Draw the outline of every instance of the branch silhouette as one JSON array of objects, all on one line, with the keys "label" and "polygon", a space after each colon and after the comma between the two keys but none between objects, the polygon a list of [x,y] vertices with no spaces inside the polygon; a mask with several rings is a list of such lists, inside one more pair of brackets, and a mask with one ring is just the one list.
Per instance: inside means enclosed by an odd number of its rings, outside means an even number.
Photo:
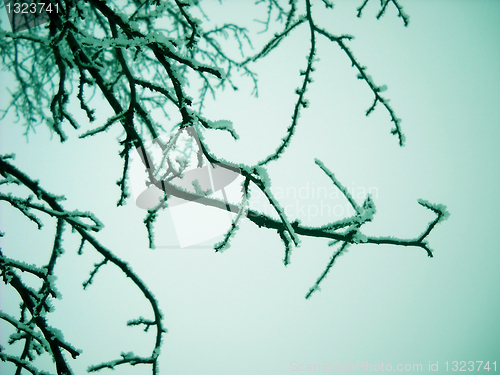
[{"label": "branch silhouette", "polygon": [[[154,248],[154,225],[160,211],[168,207],[171,196],[235,213],[232,224],[222,240],[214,246],[216,252],[229,248],[242,220],[247,219],[259,227],[275,231],[284,245],[284,265],[290,264],[293,249],[306,237],[325,238],[335,249],[328,264],[306,295],[308,300],[328,275],[338,257],[354,246],[368,244],[421,248],[430,258],[434,255],[426,240],[438,223],[446,219],[449,215],[444,205],[418,200],[419,204],[436,214],[436,218],[427,224],[423,232],[410,239],[369,236],[362,232],[364,224],[373,220],[377,210],[370,195],[359,204],[322,161],[315,159],[315,163],[347,200],[355,212],[352,216],[318,226],[306,226],[298,219],[291,221],[270,188],[268,164],[278,162],[293,140],[303,111],[310,106],[306,95],[312,84],[319,48],[318,39],[324,38],[347,56],[357,76],[375,97],[365,114],[370,115],[380,103],[393,125],[391,132],[403,147],[405,139],[400,120],[382,93],[387,87],[377,85],[365,65],[356,58],[351,35],[335,35],[315,21],[315,9],[331,11],[333,4],[326,0],[264,0],[256,2],[267,5],[262,19],[263,33],[272,33],[264,44],[255,51],[249,30],[233,22],[212,26],[197,1],[149,1],[57,0],[58,11],[47,12],[48,24],[14,32],[0,31],[0,59],[17,83],[1,119],[11,111],[24,124],[26,136],[43,122],[63,142],[68,139],[67,131],[78,132],[79,138],[91,138],[118,127],[124,132],[118,141],[123,165],[116,183],[119,189],[118,207],[130,201],[129,185],[131,154],[137,151],[147,175],[146,185],[158,188],[163,194],[154,207],[149,207],[144,222],[150,247]],[[12,161],[13,155],[0,156],[1,189],[0,200],[21,213],[39,229],[43,229],[42,216],[56,220],[54,241],[47,264],[41,268],[0,254],[0,269],[3,282],[14,289],[22,301],[18,318],[1,312],[0,318],[17,330],[8,343],[24,342],[22,353],[13,356],[0,346],[0,360],[14,364],[18,375],[24,370],[34,374],[45,374],[32,364],[36,354],[47,353],[52,356],[57,374],[73,374],[64,352],[76,358],[81,352],[65,341],[58,330],[48,325],[45,316],[52,311],[50,301],[58,297],[54,273],[56,262],[62,255],[62,240],[65,227],[70,228],[81,237],[78,255],[86,244],[103,258],[95,264],[82,286],[88,288],[101,271],[112,264],[134,283],[151,307],[152,318],[139,317],[128,321],[128,326],[144,326],[144,332],[153,327],[156,331],[152,353],[146,357],[123,351],[120,358],[88,367],[89,373],[125,365],[151,364],[152,374],[159,374],[158,362],[163,335],[166,331],[157,301],[146,285],[130,266],[97,240],[92,233],[102,231],[103,225],[93,213],[66,210],[61,203],[63,198],[44,189],[39,181],[22,172]],[[220,157],[209,148],[204,138],[205,129],[228,131],[236,141],[239,137],[228,121],[218,122],[204,117],[203,110],[207,95],[214,97],[226,87],[237,91],[237,79],[248,79],[253,85],[252,95],[258,95],[258,81],[253,65],[266,58],[287,39],[298,33],[306,33],[309,41],[306,63],[298,73],[300,80],[291,112],[291,121],[277,147],[254,165],[238,164]],[[183,177],[190,167],[189,152],[195,153],[197,169],[204,163],[238,173],[243,177],[241,202],[236,204],[215,198],[199,187],[194,192],[176,184],[175,180]],[[277,218],[247,207],[252,187],[261,191],[276,214]],[[407,27],[410,19],[397,0],[382,0],[376,18],[382,17],[389,6],[394,6]],[[71,98],[76,101],[89,123],[97,123],[94,128],[85,129],[69,106]],[[24,272],[36,277],[42,284],[39,290],[32,289],[22,280]],[[107,119],[97,118],[95,106],[106,103],[113,112]],[[158,111],[167,119],[172,130],[165,129],[152,114]],[[192,139],[193,146],[179,157],[180,143]],[[14,185],[25,188],[26,196],[15,195],[7,190]],[[361,16],[369,0],[364,0],[357,10],[357,17]],[[160,160],[151,151],[152,145],[162,150]],[[188,95],[188,87],[198,89],[196,98]],[[236,50],[226,46],[229,42],[237,43]]]},{"label": "branch silhouette", "polygon": [[[95,371],[100,368],[111,367],[113,363],[120,364],[126,363],[135,364],[141,363],[152,364],[153,373],[157,373],[157,363],[162,335],[166,331],[163,325],[161,312],[155,298],[141,279],[137,276],[129,265],[117,257],[92,236],[90,232],[102,230],[99,220],[91,214],[65,210],[60,203],[61,197],[52,194],[42,188],[39,183],[22,172],[8,161],[12,156],[0,156],[0,173],[8,182],[26,187],[33,194],[24,199],[2,194],[0,199],[9,203],[15,208],[24,213],[35,211],[41,212],[57,219],[57,228],[52,252],[48,264],[41,269],[9,259],[0,252],[0,268],[3,281],[15,289],[23,301],[21,308],[21,320],[18,321],[2,313],[0,318],[5,320],[18,329],[25,331],[33,332],[37,329],[41,331],[43,339],[36,333],[30,333],[25,337],[26,343],[24,352],[15,362],[11,356],[2,356],[6,360],[18,364],[18,370],[22,367],[28,369],[24,364],[26,358],[33,359],[31,344],[32,338],[37,338],[42,344],[43,349],[53,357],[58,374],[73,374],[62,353],[62,349],[68,352],[75,358],[81,353],[64,341],[58,331],[47,324],[44,314],[51,312],[51,305],[47,303],[50,298],[57,298],[58,295],[53,284],[54,268],[57,258],[63,254],[61,243],[64,225],[68,225],[81,236],[82,242],[90,244],[104,259],[90,274],[90,278],[83,283],[84,289],[88,286],[101,266],[109,262],[119,268],[135,285],[142,293],[151,306],[155,321],[149,325],[154,325],[156,329],[156,335],[155,346],[150,357],[141,357],[129,355],[120,360],[92,367],[90,371]],[[33,290],[25,285],[17,274],[16,269],[24,272],[28,272],[38,277],[44,283],[39,291]],[[83,216],[89,218],[98,225],[90,225],[82,224],[80,220]],[[41,203],[31,203],[35,196]],[[26,320],[26,309],[30,314],[30,319]]]}]

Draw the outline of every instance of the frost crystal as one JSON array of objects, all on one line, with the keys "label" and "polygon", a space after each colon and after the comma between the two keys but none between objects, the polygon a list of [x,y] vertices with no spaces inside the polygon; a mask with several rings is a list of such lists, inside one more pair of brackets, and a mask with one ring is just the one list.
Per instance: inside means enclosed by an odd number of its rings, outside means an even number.
[{"label": "frost crystal", "polygon": [[446,205],[440,204],[436,204],[430,203],[430,202],[423,199],[419,199],[418,202],[421,205],[433,211],[437,214],[438,214],[438,222],[440,222],[446,220],[449,216],[450,215],[447,209]]}]

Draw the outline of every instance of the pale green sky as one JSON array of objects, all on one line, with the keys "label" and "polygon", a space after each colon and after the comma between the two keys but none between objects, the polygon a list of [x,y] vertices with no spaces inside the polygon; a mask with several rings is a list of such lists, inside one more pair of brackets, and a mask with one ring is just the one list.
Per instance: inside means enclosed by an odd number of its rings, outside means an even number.
[{"label": "pale green sky", "polygon": [[[291,192],[332,186],[313,160],[319,157],[349,189],[377,188],[375,221],[366,226],[366,234],[414,238],[434,216],[416,203],[419,198],[446,205],[452,215],[428,237],[435,256],[430,260],[422,250],[387,246],[354,246],[340,258],[318,292],[306,301],[304,296],[324,269],[334,249],[324,240],[303,238],[301,246],[293,251],[290,265],[285,268],[282,263],[284,249],[276,233],[244,221],[227,252],[215,255],[211,249],[147,249],[147,237],[143,226],[144,212],[131,203],[117,210],[118,190],[114,183],[119,177],[121,163],[113,132],[82,141],[68,129],[70,140],[61,145],[42,128],[26,143],[21,129],[10,117],[0,122],[0,153],[16,152],[16,164],[53,192],[67,195],[66,207],[93,211],[107,226],[97,237],[132,266],[159,299],[169,333],[164,336],[160,374],[288,374],[297,364],[336,363],[406,364],[423,364],[423,373],[429,373],[427,364],[439,362],[439,373],[446,373],[445,361],[496,361],[500,367],[500,255],[497,235],[500,228],[499,172],[500,110],[500,1],[402,1],[411,22],[407,29],[391,7],[380,21],[375,20],[377,1],[367,7],[361,20],[354,16],[359,2],[338,1],[333,11],[324,11],[319,1],[315,8],[318,23],[337,34],[349,33],[357,38],[348,44],[378,85],[387,84],[386,93],[401,122],[408,142],[404,148],[399,148],[386,112],[380,107],[367,119],[363,113],[373,102],[369,91],[339,49],[320,40],[314,83],[307,96],[312,105],[302,113],[294,140],[282,159],[268,165],[274,188],[290,192],[282,198],[295,214],[303,204],[308,215],[302,222],[317,225],[336,218],[320,212],[321,205],[345,205],[341,200],[295,199]],[[154,337],[124,325],[128,319],[149,315],[148,305],[129,292],[128,281],[108,265],[85,293],[79,286],[98,259],[88,248],[82,257],[77,257],[78,237],[66,234],[66,255],[60,259],[59,287],[64,299],[57,303],[51,323],[65,332],[66,339],[85,351],[73,365],[79,375],[88,365],[116,358],[122,350],[147,355]],[[294,90],[300,83],[298,70],[304,68],[307,47],[303,29],[256,67],[261,85],[258,98],[250,98],[245,83],[238,92],[226,91],[214,102],[207,103],[206,117],[231,120],[241,139],[235,143],[223,133],[207,134],[206,139],[213,151],[235,162],[255,163],[277,146],[286,129],[293,109]],[[23,218],[1,204],[2,229],[7,235],[0,242],[4,254],[33,262],[43,262],[47,249],[37,249],[37,244],[51,241],[51,233],[33,231]],[[157,236],[163,246],[177,245],[171,217],[165,212],[157,226]],[[223,5],[220,20],[254,16],[239,1]],[[118,368],[118,374],[147,374],[150,368]],[[11,296],[0,286],[4,308]],[[5,103],[6,91],[1,89],[1,104]],[[6,338],[0,335],[0,344],[6,347]],[[220,10],[207,8],[208,15]]]}]

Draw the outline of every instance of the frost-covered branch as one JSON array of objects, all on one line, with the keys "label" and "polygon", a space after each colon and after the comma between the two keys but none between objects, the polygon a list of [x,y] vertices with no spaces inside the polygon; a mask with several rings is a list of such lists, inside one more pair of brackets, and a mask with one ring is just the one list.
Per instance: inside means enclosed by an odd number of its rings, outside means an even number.
[{"label": "frost-covered branch", "polygon": [[397,117],[393,109],[389,104],[389,100],[379,94],[387,89],[386,85],[381,86],[377,86],[373,81],[372,77],[366,73],[367,67],[360,64],[351,51],[344,42],[344,40],[350,40],[354,38],[350,35],[346,35],[338,37],[319,27],[315,27],[315,30],[320,34],[324,36],[331,41],[337,43],[339,47],[343,50],[351,62],[352,66],[358,70],[358,79],[364,80],[368,85],[374,95],[374,100],[372,105],[366,112],[366,116],[370,115],[375,109],[377,103],[381,103],[386,108],[395,127],[391,131],[391,133],[397,135],[399,141],[399,145],[403,146],[405,141],[405,137],[401,129],[401,119]]},{"label": "frost-covered branch", "polygon": [[33,339],[39,342],[40,344],[46,352],[50,352],[50,348],[49,345],[42,335],[35,331],[32,326],[19,321],[13,317],[0,311],[0,319],[1,319],[9,323],[19,331],[22,331],[26,333]]},{"label": "frost-covered branch", "polygon": [[111,361],[105,362],[97,365],[91,366],[86,370],[89,372],[96,372],[103,369],[108,369],[115,370],[116,367],[120,365],[127,364],[134,366],[141,364],[154,364],[155,360],[159,353],[159,350],[155,357],[143,357],[137,356],[131,352],[125,353],[121,353],[122,358]]},{"label": "frost-covered branch", "polygon": [[3,352],[1,346],[0,348],[0,360],[4,362],[10,362],[14,364],[19,369],[24,369],[30,373],[34,375],[54,375],[50,373],[45,371],[40,371],[27,360],[23,360],[18,357],[7,354]]},{"label": "frost-covered branch", "polygon": [[[336,221],[314,226],[303,225],[299,218],[289,219],[279,200],[271,193],[271,178],[266,169],[268,163],[278,161],[294,139],[299,122],[301,112],[309,106],[306,94],[313,84],[313,72],[320,53],[318,39],[324,37],[343,52],[374,96],[368,115],[380,104],[388,113],[400,145],[405,144],[401,121],[382,93],[387,86],[376,84],[350,47],[354,36],[333,34],[315,21],[315,6],[319,5],[322,12],[334,9],[329,0],[261,0],[256,3],[265,5],[264,15],[260,20],[264,33],[271,33],[263,44],[255,49],[248,29],[235,23],[211,24],[198,1],[144,1],[60,0],[61,12],[51,12],[48,26],[16,33],[0,31],[0,58],[3,66],[10,70],[17,83],[2,119],[10,111],[23,120],[26,135],[42,122],[63,142],[72,135],[66,129],[81,129],[80,138],[92,138],[119,126],[123,132],[118,140],[123,167],[118,173],[119,207],[129,200],[128,182],[132,152],[137,150],[147,174],[145,185],[159,188],[163,194],[155,206],[149,209],[144,220],[150,247],[154,249],[154,223],[161,210],[167,207],[171,196],[236,213],[226,236],[214,246],[216,251],[227,249],[242,220],[246,218],[259,227],[275,230],[285,248],[283,263],[290,264],[293,246],[299,246],[302,237],[324,238],[330,245],[338,245],[329,262],[305,297],[310,298],[332,269],[337,258],[356,245],[371,244],[418,248],[433,256],[427,240],[437,224],[449,217],[445,206],[419,200],[419,204],[437,214],[421,234],[411,239],[370,236],[363,233],[363,224],[374,220],[376,210],[370,195],[362,202],[357,202],[331,171],[319,159],[315,162],[354,209],[354,214]],[[117,257],[91,234],[102,229],[103,225],[92,213],[66,210],[61,204],[62,197],[51,194],[10,162],[11,156],[0,157],[0,186],[7,189],[13,185],[26,188],[29,194],[21,197],[8,192],[0,194],[0,200],[20,212],[41,229],[44,223],[40,217],[56,219],[54,242],[46,266],[37,267],[0,255],[0,274],[4,282],[16,290],[22,301],[19,319],[2,314],[1,318],[17,329],[10,342],[25,341],[20,356],[11,356],[0,349],[0,359],[14,363],[18,369],[42,375],[31,363],[36,351],[44,351],[53,357],[58,375],[72,373],[63,351],[75,357],[80,353],[66,342],[55,328],[48,326],[44,316],[52,311],[50,301],[58,296],[55,272],[57,259],[63,254],[62,238],[65,227],[71,228],[80,238],[79,255],[85,245],[100,254],[102,260],[95,264],[83,286],[88,287],[105,265],[112,264],[131,280],[151,306],[153,317],[130,320],[127,325],[156,329],[154,347],[149,357],[123,352],[120,358],[92,366],[88,370],[115,369],[121,365],[150,364],[153,374],[158,374],[158,361],[164,328],[157,301],[146,285],[133,271],[131,266]],[[239,136],[230,120],[212,120],[202,116],[206,95],[215,99],[218,92],[226,87],[238,90],[238,73],[253,84],[252,94],[258,94],[256,65],[297,33],[306,33],[309,42],[304,67],[298,73],[297,97],[290,105],[291,120],[284,135],[259,163],[252,165],[235,164],[220,157],[210,150],[203,137],[204,131],[225,130],[238,142]],[[205,164],[216,165],[243,176],[242,201],[237,205],[212,197],[199,186],[194,192],[176,185],[173,181],[184,176],[193,154],[199,169]],[[247,208],[250,187],[262,191],[278,218]],[[407,27],[409,19],[398,0],[381,0],[378,19],[393,5]],[[22,273],[28,273],[42,282],[38,291],[23,283]],[[70,105],[71,99],[75,101],[92,127],[88,128]],[[108,118],[98,118],[95,110],[107,106],[113,111]],[[357,10],[359,18],[370,0],[364,0]],[[166,129],[173,129],[168,140],[161,138]],[[150,150],[155,147],[162,151],[159,158]],[[193,145],[180,151],[187,138]],[[227,44],[237,45],[232,51]]]},{"label": "frost-covered branch", "polygon": [[[47,342],[50,348],[50,353],[55,363],[58,374],[71,374],[73,373],[68,365],[67,361],[63,355],[62,350],[69,352],[74,359],[81,353],[65,342],[60,334],[53,328],[49,326],[44,316],[37,312],[39,303],[43,297],[34,292],[27,287],[15,273],[0,263],[0,269],[3,275],[9,279],[8,284],[14,288],[21,298],[23,302],[23,306],[31,313],[32,320]],[[19,358],[21,364],[26,358],[32,355],[26,352]],[[44,306],[45,312],[50,312],[50,308]],[[25,340],[31,340],[32,336],[27,336]]]},{"label": "frost-covered branch", "polygon": [[[386,10],[389,3],[391,3],[395,6],[398,11],[398,17],[402,18],[405,26],[407,27],[409,24],[409,15],[404,12],[403,8],[399,3],[397,0],[382,0],[380,1],[381,5],[381,8],[377,14],[375,18],[379,19],[383,16]],[[357,18],[361,17],[363,11],[366,6],[370,0],[363,0],[363,2],[357,9]]]},{"label": "frost-covered branch", "polygon": [[[120,361],[116,364],[127,363],[140,363],[151,364],[153,375],[158,373],[157,359],[161,342],[162,335],[165,331],[162,321],[162,316],[155,298],[148,288],[134,272],[128,264],[117,257],[92,236],[89,232],[101,230],[102,226],[94,226],[84,225],[79,221],[79,217],[92,218],[97,223],[101,223],[92,215],[83,213],[66,211],[59,203],[61,198],[44,190],[39,183],[22,172],[9,162],[7,157],[0,157],[0,174],[7,180],[16,181],[28,189],[40,201],[46,204],[30,203],[21,208],[16,202],[29,202],[26,198],[4,199],[18,210],[37,210],[57,218],[56,233],[53,247],[49,261],[42,271],[38,268],[7,258],[0,252],[0,267],[1,275],[5,283],[11,286],[17,291],[23,302],[22,306],[27,309],[32,317],[31,321],[40,331],[50,348],[49,353],[55,361],[58,374],[72,374],[70,367],[62,354],[61,350],[68,351],[74,359],[81,353],[64,341],[61,334],[56,330],[48,325],[44,316],[52,311],[49,299],[59,297],[55,287],[55,276],[53,275],[57,258],[64,254],[61,247],[64,224],[68,225],[81,236],[82,240],[79,253],[84,243],[88,243],[105,258],[95,266],[84,286],[88,286],[99,270],[101,266],[109,262],[118,267],[141,291],[152,307],[156,332],[155,345],[152,354],[148,357],[141,357],[133,361]],[[42,286],[39,291],[35,291],[25,285],[14,269],[30,272],[42,280]],[[28,349],[18,359],[20,364],[24,363],[26,357],[32,356]],[[28,335],[25,340],[31,340],[32,336]],[[29,324],[31,330],[35,329]]]},{"label": "frost-covered branch", "polygon": [[305,70],[300,72],[300,76],[304,76],[301,87],[296,89],[295,93],[299,96],[295,104],[292,117],[292,121],[289,127],[288,127],[286,136],[282,140],[280,145],[276,150],[276,151],[268,156],[262,161],[258,163],[261,166],[279,158],[291,141],[293,135],[300,115],[300,110],[303,106],[305,109],[308,105],[308,102],[305,98],[305,94],[308,86],[312,81],[311,75],[314,70],[313,65],[316,52],[316,37],[314,29],[314,23],[311,11],[311,4],[309,0],[306,0],[306,5],[307,13],[305,17],[309,25],[310,37],[310,49],[307,58],[307,65]]},{"label": "frost-covered branch", "polygon": [[313,286],[306,295],[305,299],[309,299],[312,294],[313,293],[318,290],[320,290],[319,287],[320,284],[329,272],[332,267],[334,262],[337,257],[341,255],[346,251],[349,244],[348,242],[344,242],[341,246],[332,256],[329,263],[324,271],[317,280]]},{"label": "frost-covered branch", "polygon": [[222,251],[228,247],[229,248],[230,240],[235,233],[238,228],[239,223],[242,219],[247,210],[247,204],[249,193],[249,187],[250,179],[246,178],[244,183],[242,187],[243,200],[239,208],[238,212],[236,216],[233,220],[230,228],[225,235],[223,240],[218,243],[214,245],[214,250],[218,252]]},{"label": "frost-covered branch", "polygon": [[[316,34],[322,34],[338,44],[358,70],[360,78],[366,81],[375,95],[373,104],[367,112],[372,112],[378,102],[384,105],[389,112],[401,145],[404,141],[399,120],[385,98],[379,94],[385,86],[376,86],[344,42],[347,36],[335,37],[315,23],[311,0],[291,1],[285,7],[279,0],[265,1],[267,6],[265,28],[270,30],[280,23],[284,25],[281,32],[275,33],[257,53],[239,62],[228,53],[221,39],[233,39],[238,43],[240,55],[246,55],[245,45],[253,47],[247,30],[231,22],[204,30],[204,23],[191,14],[190,3],[178,1],[162,4],[154,2],[137,3],[133,1],[120,3],[92,0],[61,3],[67,11],[50,14],[50,27],[48,33],[3,33],[8,41],[5,47],[13,47],[15,60],[10,62],[12,54],[4,53],[2,57],[7,66],[13,66],[20,86],[9,106],[34,123],[44,120],[57,133],[62,141],[67,137],[62,126],[65,119],[76,129],[80,126],[66,108],[75,78],[78,84],[77,98],[86,115],[91,121],[95,121],[93,105],[85,98],[85,88],[96,90],[104,97],[115,113],[104,124],[83,133],[80,137],[88,137],[108,130],[116,124],[122,124],[126,137],[121,142],[124,167],[118,182],[120,193],[119,205],[124,204],[128,198],[127,181],[130,147],[144,150],[145,143],[158,137],[161,126],[148,114],[152,108],[168,113],[165,107],[170,103],[181,116],[183,127],[194,125],[199,115],[192,107],[196,102],[201,112],[206,93],[210,92],[215,97],[217,90],[224,88],[224,81],[237,89],[230,75],[239,70],[253,80],[256,94],[256,76],[249,67],[269,54],[302,25],[307,24],[311,44],[301,86],[296,91],[298,97],[293,110],[292,121],[278,148],[261,161],[262,165],[278,158],[290,143],[298,123],[301,108],[309,106],[305,94],[310,83],[316,49]],[[187,95],[187,88],[193,81],[192,71],[202,79],[198,100]],[[31,87],[44,87],[50,84],[49,90],[33,92]],[[51,107],[52,119],[42,112],[44,107]],[[149,156],[145,155],[144,162],[147,170],[151,169]],[[160,28],[154,23],[160,20],[171,28]],[[28,76],[22,74],[30,65],[35,68]],[[143,134],[141,125],[149,131],[150,139]],[[44,55],[43,64],[32,56]],[[49,81],[41,78],[42,71],[48,73]],[[332,3],[323,1],[326,8],[332,8]],[[397,1],[392,1],[397,8],[403,12]],[[20,60],[19,55],[28,56],[25,60]],[[139,77],[134,71],[142,73]]]}]

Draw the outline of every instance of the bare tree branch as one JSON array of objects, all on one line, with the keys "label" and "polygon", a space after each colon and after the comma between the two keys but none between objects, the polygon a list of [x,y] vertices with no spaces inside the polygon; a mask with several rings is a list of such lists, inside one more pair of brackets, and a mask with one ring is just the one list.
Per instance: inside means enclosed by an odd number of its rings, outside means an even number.
[{"label": "bare tree branch", "polygon": [[[274,230],[284,245],[284,265],[290,264],[293,246],[299,246],[303,237],[324,238],[329,246],[338,245],[329,262],[306,295],[308,300],[330,272],[336,259],[350,248],[365,244],[388,245],[421,249],[431,258],[433,253],[427,242],[430,232],[449,215],[445,206],[422,200],[417,202],[437,215],[429,222],[422,233],[412,238],[370,236],[363,233],[363,225],[375,219],[376,208],[370,195],[362,203],[357,201],[320,159],[315,162],[354,209],[353,215],[316,226],[303,225],[299,218],[291,220],[271,190],[271,178],[266,169],[269,162],[279,160],[294,139],[301,112],[308,107],[307,93],[312,84],[319,49],[318,38],[325,38],[344,53],[374,96],[373,102],[366,112],[367,117],[380,104],[388,113],[400,146],[405,142],[400,120],[382,93],[387,87],[377,85],[350,47],[351,35],[334,35],[316,22],[314,5],[319,4],[322,11],[333,9],[331,1],[293,0],[259,0],[266,8],[260,21],[265,31],[272,33],[255,52],[249,30],[233,22],[213,26],[197,1],[147,1],[57,0],[60,12],[50,12],[47,27],[16,32],[0,31],[0,58],[3,66],[11,72],[17,83],[2,119],[11,111],[23,122],[27,136],[42,122],[63,142],[73,134],[67,131],[81,128],[80,113],[73,113],[69,104],[73,99],[89,122],[98,122],[90,129],[82,129],[79,138],[90,138],[117,127],[124,133],[118,140],[123,164],[117,183],[119,190],[118,207],[130,200],[128,181],[130,173],[131,153],[137,151],[146,172],[146,186],[159,188],[162,194],[153,207],[149,207],[144,221],[150,248],[154,248],[154,223],[162,209],[168,208],[170,196],[235,213],[231,225],[223,239],[214,246],[215,251],[226,250],[245,217],[258,227]],[[54,239],[47,264],[43,267],[27,264],[0,254],[0,275],[5,284],[13,288],[22,300],[19,319],[0,312],[0,318],[16,329],[10,340],[25,343],[19,356],[8,355],[0,347],[0,359],[15,364],[17,375],[23,371],[43,375],[32,363],[38,351],[52,356],[57,374],[73,374],[64,352],[75,358],[81,353],[64,340],[62,334],[48,325],[45,315],[52,312],[50,301],[58,297],[55,274],[57,259],[63,255],[63,235],[65,226],[80,236],[79,255],[86,243],[103,258],[93,267],[82,287],[87,288],[106,264],[113,264],[138,288],[151,307],[153,317],[130,320],[127,325],[156,329],[151,355],[142,356],[129,352],[122,353],[120,358],[92,366],[87,370],[92,372],[124,365],[151,364],[152,374],[159,374],[158,359],[165,329],[157,300],[132,268],[96,239],[91,232],[99,232],[104,226],[92,213],[66,210],[61,204],[62,198],[43,189],[38,181],[27,175],[11,163],[12,155],[0,156],[0,186],[7,193],[0,193],[0,201],[8,204],[42,229],[42,217],[56,220]],[[238,90],[238,73],[253,84],[252,94],[258,95],[258,79],[253,67],[298,33],[305,33],[310,41],[305,65],[298,73],[300,81],[291,110],[291,122],[276,148],[255,165],[236,164],[220,157],[210,150],[204,139],[204,131],[227,130],[236,142],[239,137],[234,127],[203,117],[202,112],[207,94],[213,98],[226,87]],[[237,204],[216,198],[198,188],[194,192],[175,184],[189,168],[191,155],[195,157],[196,169],[206,164],[243,175],[242,200]],[[250,188],[261,191],[277,215],[273,216],[247,208]],[[410,19],[397,0],[381,0],[378,19],[393,5],[407,27]],[[111,107],[112,113],[107,119],[97,118],[95,109],[103,105]],[[22,278],[27,273],[41,282],[39,290],[28,287]],[[183,137],[190,139],[192,145],[177,158]],[[23,197],[7,190],[13,185],[28,191]],[[364,0],[357,10],[357,17],[361,16],[369,1]],[[168,140],[162,138],[166,128],[173,129]],[[154,146],[162,151],[159,159],[152,150]],[[154,114],[159,111],[163,116],[160,121]],[[238,46],[231,50],[226,42]]]}]

